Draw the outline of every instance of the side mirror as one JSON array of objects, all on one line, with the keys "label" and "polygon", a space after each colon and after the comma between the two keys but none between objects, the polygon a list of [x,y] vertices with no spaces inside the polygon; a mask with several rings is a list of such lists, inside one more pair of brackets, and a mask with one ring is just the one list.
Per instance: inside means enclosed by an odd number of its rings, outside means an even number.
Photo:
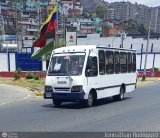
[{"label": "side mirror", "polygon": [[46,63],[46,70],[48,70],[49,62],[49,60],[47,60]]},{"label": "side mirror", "polygon": [[86,69],[85,74],[86,77],[88,77],[90,73],[90,69]]}]

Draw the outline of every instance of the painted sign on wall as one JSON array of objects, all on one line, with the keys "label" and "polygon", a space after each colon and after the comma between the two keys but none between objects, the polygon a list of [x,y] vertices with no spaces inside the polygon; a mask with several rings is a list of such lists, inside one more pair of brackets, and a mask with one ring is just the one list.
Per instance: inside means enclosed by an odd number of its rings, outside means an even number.
[{"label": "painted sign on wall", "polygon": [[77,45],[77,32],[66,32],[66,46],[72,46]]}]

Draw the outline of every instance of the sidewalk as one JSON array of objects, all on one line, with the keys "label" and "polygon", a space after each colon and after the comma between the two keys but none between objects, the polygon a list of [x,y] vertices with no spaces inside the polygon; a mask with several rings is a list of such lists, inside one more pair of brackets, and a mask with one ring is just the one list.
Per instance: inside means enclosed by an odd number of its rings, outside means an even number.
[{"label": "sidewalk", "polygon": [[137,83],[137,87],[141,87],[149,85],[151,85],[156,82],[160,80],[160,78],[159,77],[155,78],[156,77],[152,78],[146,78],[146,81],[142,81],[142,77],[141,79],[140,77]]},{"label": "sidewalk", "polygon": [[29,90],[34,92],[36,96],[43,96],[43,92],[44,90],[43,91],[45,81],[44,79],[36,80],[30,79],[32,80],[27,80],[23,78],[22,78],[19,80],[15,80],[12,78],[4,78],[0,77],[0,84],[5,84],[14,86],[18,86],[29,89]]}]

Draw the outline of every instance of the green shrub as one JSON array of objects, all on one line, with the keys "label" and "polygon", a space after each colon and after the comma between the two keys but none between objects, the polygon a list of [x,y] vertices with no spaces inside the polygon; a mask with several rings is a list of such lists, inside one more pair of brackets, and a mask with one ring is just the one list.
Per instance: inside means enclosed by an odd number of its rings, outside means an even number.
[{"label": "green shrub", "polygon": [[154,72],[160,72],[160,68],[154,68]]},{"label": "green shrub", "polygon": [[19,80],[21,76],[21,69],[19,69],[14,72],[14,76],[15,80]]},{"label": "green shrub", "polygon": [[34,74],[34,80],[39,80],[40,78],[41,77],[37,74]]},{"label": "green shrub", "polygon": [[33,75],[32,72],[28,71],[30,72],[27,72],[26,77],[26,79],[33,79]]}]

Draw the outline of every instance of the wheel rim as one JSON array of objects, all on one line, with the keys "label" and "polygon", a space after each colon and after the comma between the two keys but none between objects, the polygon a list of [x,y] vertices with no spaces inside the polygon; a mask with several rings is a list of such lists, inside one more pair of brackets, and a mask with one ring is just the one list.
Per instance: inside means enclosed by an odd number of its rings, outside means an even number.
[{"label": "wheel rim", "polygon": [[91,106],[93,105],[93,98],[92,94],[89,94],[88,99],[88,105]]}]

